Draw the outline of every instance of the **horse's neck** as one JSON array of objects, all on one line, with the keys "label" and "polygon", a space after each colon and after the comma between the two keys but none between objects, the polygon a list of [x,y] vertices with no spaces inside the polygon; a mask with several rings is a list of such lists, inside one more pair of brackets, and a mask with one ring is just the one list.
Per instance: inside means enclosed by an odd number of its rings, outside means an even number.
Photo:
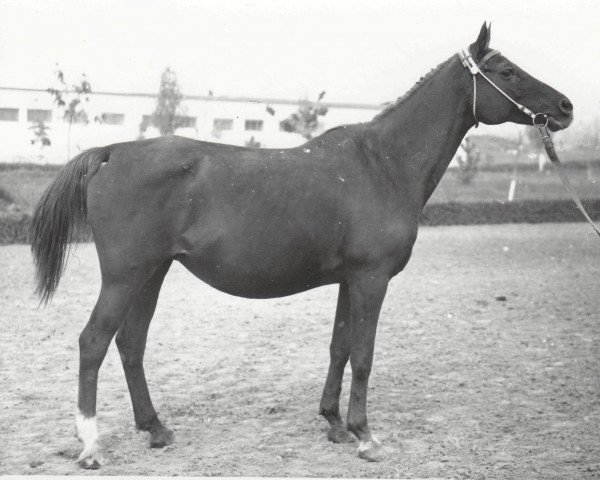
[{"label": "horse's neck", "polygon": [[371,131],[376,138],[375,145],[381,159],[396,163],[396,170],[401,175],[404,189],[416,193],[422,208],[431,195],[456,152],[463,138],[474,122],[468,88],[470,78],[456,56],[442,64],[409,93],[407,97],[399,102],[386,113],[375,118],[371,123]]}]

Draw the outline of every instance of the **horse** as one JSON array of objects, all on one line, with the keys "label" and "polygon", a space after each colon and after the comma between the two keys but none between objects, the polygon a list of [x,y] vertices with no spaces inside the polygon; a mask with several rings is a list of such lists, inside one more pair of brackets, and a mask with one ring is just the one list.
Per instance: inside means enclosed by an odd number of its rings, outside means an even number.
[{"label": "horse", "polygon": [[[77,461],[82,468],[100,468],[102,456],[98,444],[96,409],[98,371],[114,335],[131,397],[136,427],[150,433],[150,447],[162,447],[173,442],[173,433],[159,420],[148,391],[143,364],[148,329],[164,278],[174,260],[180,262],[194,275],[216,289],[237,296],[260,299],[287,296],[329,284],[339,285],[327,376],[318,411],[329,422],[328,440],[340,443],[358,442],[358,456],[368,461],[380,461],[387,455],[383,446],[370,429],[367,418],[367,391],[379,315],[389,280],[403,270],[409,260],[418,231],[420,214],[468,130],[480,121],[487,124],[531,124],[527,109],[514,107],[515,99],[543,115],[552,132],[569,126],[573,119],[573,105],[564,95],[536,79],[489,46],[491,29],[484,23],[475,42],[468,47],[469,64],[463,55],[451,55],[369,122],[336,127],[293,149],[261,149],[223,145],[174,136],[114,144],[85,151],[71,160],[44,193],[32,216],[31,241],[41,303],[48,302],[57,288],[73,237],[89,223],[99,259],[102,283],[97,302],[78,340],[80,353],[77,434],[84,447]],[[349,360],[352,374],[346,422],[342,419],[339,404],[343,374]],[[485,75],[476,75],[475,63]]]}]

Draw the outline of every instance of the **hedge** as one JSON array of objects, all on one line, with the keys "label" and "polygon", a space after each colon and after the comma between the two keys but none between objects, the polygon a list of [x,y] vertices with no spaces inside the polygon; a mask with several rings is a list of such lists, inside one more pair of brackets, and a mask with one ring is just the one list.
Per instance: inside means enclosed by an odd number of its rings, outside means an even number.
[{"label": "hedge", "polygon": [[[0,212],[0,245],[21,244],[25,244],[29,243],[29,235],[30,217],[27,213],[9,212]],[[76,237],[76,241],[92,241],[91,229],[87,228]]]},{"label": "hedge", "polygon": [[0,215],[0,245],[5,245],[19,243],[28,243],[28,238],[29,222],[30,216],[24,213],[2,212]]},{"label": "hedge", "polygon": [[[420,221],[421,225],[464,225],[514,223],[546,223],[553,222],[560,223],[585,221],[583,217],[572,200],[523,200],[511,202],[494,202],[460,203],[455,202],[443,203],[434,203],[425,207],[422,213]],[[600,198],[581,201],[593,220],[600,220]]]},{"label": "hedge", "polygon": [[[574,203],[570,200],[524,200],[508,203],[493,202],[459,203],[454,202],[444,203],[434,203],[425,207],[422,213],[420,221],[422,225],[436,226],[443,225],[467,225],[513,223],[579,222],[584,220]],[[6,213],[0,213],[0,245],[28,243],[29,215],[22,213]],[[600,220],[600,199],[583,200],[584,205],[591,217],[595,220]],[[91,241],[91,235],[88,231],[83,233],[81,237],[81,241]]]}]

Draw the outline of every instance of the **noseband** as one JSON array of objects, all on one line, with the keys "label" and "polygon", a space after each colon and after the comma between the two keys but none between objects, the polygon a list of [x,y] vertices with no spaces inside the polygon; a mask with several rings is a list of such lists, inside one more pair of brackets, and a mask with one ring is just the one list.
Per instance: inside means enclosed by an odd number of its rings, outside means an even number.
[{"label": "noseband", "polygon": [[522,112],[531,117],[533,125],[539,128],[547,126],[548,120],[547,114],[539,113],[534,113],[526,107],[517,102],[507,94],[483,73],[482,68],[487,61],[494,56],[501,53],[497,50],[492,50],[485,55],[479,62],[475,62],[468,48],[457,52],[463,66],[469,69],[473,79],[473,102],[472,107],[475,120],[475,127],[479,127],[479,123],[476,112],[477,92],[477,86],[476,77],[478,73],[499,92],[517,107]]}]

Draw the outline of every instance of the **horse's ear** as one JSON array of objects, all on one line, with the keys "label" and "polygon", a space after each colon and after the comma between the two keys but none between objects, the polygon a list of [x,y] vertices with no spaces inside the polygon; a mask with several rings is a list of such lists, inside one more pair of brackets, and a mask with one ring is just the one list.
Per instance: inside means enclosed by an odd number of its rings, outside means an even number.
[{"label": "horse's ear", "polygon": [[478,37],[475,43],[471,44],[471,53],[476,61],[480,59],[484,55],[486,51],[489,47],[491,32],[491,22],[489,26],[484,22],[482,26]]}]

